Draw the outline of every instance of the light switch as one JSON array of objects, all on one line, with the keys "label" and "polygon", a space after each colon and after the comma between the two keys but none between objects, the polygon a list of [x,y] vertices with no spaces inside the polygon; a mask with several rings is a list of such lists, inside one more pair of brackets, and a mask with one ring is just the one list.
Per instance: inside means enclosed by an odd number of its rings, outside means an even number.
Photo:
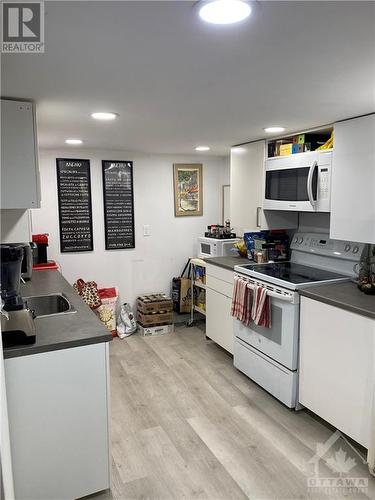
[{"label": "light switch", "polygon": [[151,234],[151,226],[149,225],[144,225],[143,228],[143,234],[146,238],[146,236],[150,236]]}]

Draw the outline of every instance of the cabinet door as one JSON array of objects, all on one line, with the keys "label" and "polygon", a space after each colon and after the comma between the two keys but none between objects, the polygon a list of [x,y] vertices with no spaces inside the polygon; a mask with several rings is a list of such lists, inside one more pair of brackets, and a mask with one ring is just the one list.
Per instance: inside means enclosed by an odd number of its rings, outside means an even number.
[{"label": "cabinet door", "polygon": [[261,229],[262,191],[264,171],[265,151],[265,141],[253,142],[255,143],[246,144],[231,150],[231,166],[230,171],[231,183],[230,203],[231,223],[235,230],[240,234],[247,230],[254,231]]},{"label": "cabinet door", "polygon": [[259,141],[257,142],[245,144],[231,149],[231,163],[230,174],[231,180],[230,203],[231,224],[238,235],[242,235],[245,231],[259,231],[262,229],[284,229],[297,227],[297,214],[292,212],[272,211],[263,211],[265,159],[265,141]]},{"label": "cabinet door", "polygon": [[300,337],[300,364],[299,401],[305,406],[365,447],[370,446],[371,408],[373,388],[373,347],[375,332],[375,321],[371,319],[301,296]]},{"label": "cabinet door", "polygon": [[374,140],[375,134],[375,114],[358,118],[335,124],[334,131],[335,136],[334,142],[331,201],[331,214],[330,237],[335,239],[346,240],[368,243],[375,243],[375,144]]},{"label": "cabinet door", "polygon": [[40,192],[36,134],[36,126],[34,108],[32,103],[19,101],[1,100],[1,208],[6,209],[38,208],[40,204]]},{"label": "cabinet door", "polygon": [[207,287],[206,292],[206,336],[215,342],[233,355],[233,341],[234,337],[233,326],[233,319],[231,315],[231,303],[232,299],[229,297]]},{"label": "cabinet door", "polygon": [[91,345],[7,359],[5,361],[5,376],[7,395],[15,495],[18,500],[36,499],[41,500],[80,498],[110,487],[108,408],[108,343]]}]

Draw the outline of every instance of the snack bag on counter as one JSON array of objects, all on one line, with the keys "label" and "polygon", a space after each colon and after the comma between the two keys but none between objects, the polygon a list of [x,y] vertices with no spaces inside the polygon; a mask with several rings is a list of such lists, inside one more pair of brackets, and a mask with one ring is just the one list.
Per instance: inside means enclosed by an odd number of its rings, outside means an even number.
[{"label": "snack bag on counter", "polygon": [[98,289],[99,296],[101,300],[101,304],[95,311],[98,315],[103,324],[111,331],[113,336],[117,336],[116,323],[116,311],[118,296],[118,290],[116,286],[111,288],[104,288]]},{"label": "snack bag on counter", "polygon": [[74,290],[79,294],[82,299],[90,308],[94,310],[98,308],[102,302],[98,290],[96,282],[92,281],[86,282],[81,278],[76,281],[76,282],[73,286]]},{"label": "snack bag on counter", "polygon": [[239,241],[234,243],[234,247],[238,252],[238,254],[242,257],[247,257],[247,250],[246,245],[243,239],[242,239]]},{"label": "snack bag on counter", "polygon": [[117,320],[117,332],[118,336],[122,339],[131,335],[135,332],[137,328],[137,324],[131,307],[129,303],[124,303],[121,307],[120,313]]},{"label": "snack bag on counter", "polygon": [[244,233],[244,239],[247,249],[247,255],[250,260],[255,260],[255,253],[262,250],[262,245],[266,243],[267,239],[268,231],[260,231],[256,232],[248,232]]}]

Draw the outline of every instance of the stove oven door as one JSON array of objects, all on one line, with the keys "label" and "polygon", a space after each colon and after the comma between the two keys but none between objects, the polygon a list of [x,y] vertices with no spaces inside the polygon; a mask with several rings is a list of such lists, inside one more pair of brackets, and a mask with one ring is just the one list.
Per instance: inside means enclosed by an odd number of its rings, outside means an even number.
[{"label": "stove oven door", "polygon": [[293,371],[297,370],[298,355],[299,321],[299,305],[294,294],[294,300],[286,297],[278,298],[271,295],[271,314],[272,328],[266,328],[257,326],[252,322],[249,326],[245,326],[242,322],[235,320],[234,332],[236,337],[286,368]]}]

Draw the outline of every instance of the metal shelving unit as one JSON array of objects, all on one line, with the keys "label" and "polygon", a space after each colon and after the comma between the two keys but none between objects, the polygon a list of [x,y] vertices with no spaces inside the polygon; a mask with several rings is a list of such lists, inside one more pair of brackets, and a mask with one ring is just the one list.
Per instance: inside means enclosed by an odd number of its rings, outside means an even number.
[{"label": "metal shelving unit", "polygon": [[206,291],[206,286],[205,282],[206,276],[205,270],[203,276],[202,281],[195,279],[196,275],[196,268],[198,267],[206,269],[206,263],[202,259],[194,258],[190,260],[191,268],[191,274],[192,278],[191,283],[191,306],[190,319],[188,325],[192,325],[194,321],[194,313],[198,313],[204,317],[206,316],[205,305],[204,301],[204,307],[199,307],[195,302],[195,298],[197,294],[196,289],[202,290]]}]

